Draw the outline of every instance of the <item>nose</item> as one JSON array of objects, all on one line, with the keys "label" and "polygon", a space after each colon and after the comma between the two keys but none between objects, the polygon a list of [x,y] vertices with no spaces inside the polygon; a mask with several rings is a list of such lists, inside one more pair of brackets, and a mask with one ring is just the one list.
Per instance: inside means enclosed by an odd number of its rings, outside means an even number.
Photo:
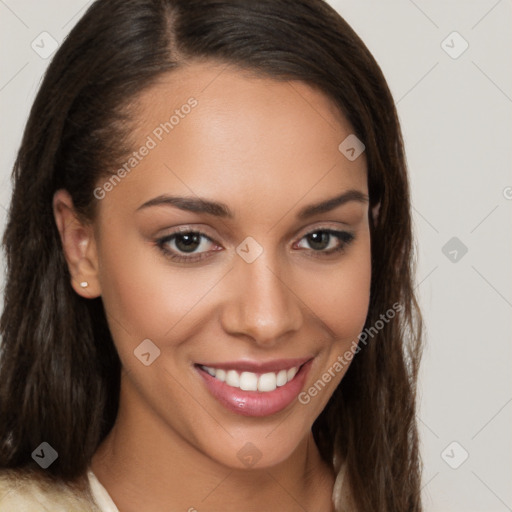
[{"label": "nose", "polygon": [[302,303],[293,291],[293,282],[290,282],[289,273],[285,273],[280,270],[274,259],[269,257],[265,251],[251,264],[238,257],[226,284],[231,289],[228,293],[229,299],[223,309],[221,317],[222,326],[226,332],[234,336],[244,335],[250,338],[252,342],[267,348],[277,345],[282,342],[285,337],[293,337],[293,332],[297,332],[301,328],[303,321]]}]

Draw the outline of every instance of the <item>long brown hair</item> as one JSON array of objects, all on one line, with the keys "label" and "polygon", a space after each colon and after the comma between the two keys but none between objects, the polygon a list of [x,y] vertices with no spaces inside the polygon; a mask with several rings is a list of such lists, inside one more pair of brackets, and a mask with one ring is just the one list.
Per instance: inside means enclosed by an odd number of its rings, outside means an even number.
[{"label": "long brown hair", "polygon": [[[92,222],[97,202],[93,194],[95,184],[129,152],[129,105],[160,76],[194,59],[209,59],[237,66],[277,80],[300,80],[318,88],[339,107],[366,148],[370,208],[381,202],[379,220],[371,225],[372,283],[366,329],[383,324],[354,357],[351,366],[312,428],[322,456],[332,464],[335,454],[347,460],[348,480],[360,511],[421,512],[420,484],[421,468],[416,417],[416,383],[422,343],[422,323],[411,280],[414,269],[409,187],[401,131],[393,99],[379,66],[362,41],[338,13],[322,0],[99,0],[93,3],[55,54],[31,110],[12,175],[13,193],[3,244],[7,262],[4,308],[0,323],[0,468],[38,469],[30,454],[44,440],[57,450],[58,458],[44,473],[52,479],[68,482],[83,478],[95,450],[113,426],[117,414],[121,366],[105,317],[101,297],[89,301],[74,293],[52,211],[53,192],[62,187],[70,193],[79,216]],[[400,304],[392,321],[379,320],[395,304]]]}]

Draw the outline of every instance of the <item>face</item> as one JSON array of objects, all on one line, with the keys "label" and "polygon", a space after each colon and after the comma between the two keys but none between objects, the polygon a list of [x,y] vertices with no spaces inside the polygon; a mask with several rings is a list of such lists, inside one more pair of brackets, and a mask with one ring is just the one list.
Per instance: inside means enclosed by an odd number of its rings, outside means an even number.
[{"label": "face", "polygon": [[[346,372],[367,314],[371,276],[366,164],[364,153],[352,162],[337,147],[354,131],[325,95],[301,82],[280,82],[212,64],[196,63],[161,79],[141,96],[136,105],[132,138],[134,154],[119,164],[118,179],[97,182],[98,214],[89,237],[77,242],[75,266],[68,251],[76,292],[88,298],[101,295],[112,335],[124,369],[121,393],[126,406],[150,416],[161,430],[188,443],[211,459],[233,468],[247,465],[247,455],[259,458],[258,467],[272,466],[288,458],[310,433],[311,427]],[[83,280],[90,282],[86,289],[76,284]]]}]

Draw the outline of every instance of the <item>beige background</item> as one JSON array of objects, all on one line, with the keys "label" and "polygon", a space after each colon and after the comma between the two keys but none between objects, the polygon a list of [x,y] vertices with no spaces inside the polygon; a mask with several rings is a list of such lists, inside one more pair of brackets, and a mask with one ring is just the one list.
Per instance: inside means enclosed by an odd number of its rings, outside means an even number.
[{"label": "beige background", "polygon": [[[412,185],[412,193],[419,262],[417,285],[428,331],[420,388],[420,420],[423,458],[425,464],[423,493],[426,512],[512,511],[512,389],[511,382],[512,256],[511,229],[512,197],[512,0],[387,0],[333,0],[329,1],[361,36],[383,69],[397,104],[405,138]],[[32,100],[49,60],[41,57],[31,46],[46,37],[45,49],[51,49],[50,35],[59,44],[90,3],[83,0],[0,0],[0,98],[2,151],[0,155],[0,222],[3,231],[10,194],[10,172]],[[462,243],[468,251],[462,256]]]}]

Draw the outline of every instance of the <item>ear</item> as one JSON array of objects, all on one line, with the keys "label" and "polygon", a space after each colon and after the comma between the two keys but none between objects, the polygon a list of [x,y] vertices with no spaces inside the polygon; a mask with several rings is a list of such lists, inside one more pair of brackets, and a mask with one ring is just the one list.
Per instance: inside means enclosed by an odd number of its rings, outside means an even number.
[{"label": "ear", "polygon": [[381,204],[379,201],[373,208],[372,206],[371,212],[373,220],[373,224],[375,225],[378,223],[380,208]]},{"label": "ear", "polygon": [[[93,227],[82,223],[78,220],[70,194],[64,188],[56,191],[53,197],[53,211],[55,220],[59,233],[65,257],[71,277],[71,285],[77,294],[85,298],[95,298],[101,295],[101,291],[98,276],[98,260],[94,235]],[[87,283],[87,286],[82,286],[81,283]]]}]

